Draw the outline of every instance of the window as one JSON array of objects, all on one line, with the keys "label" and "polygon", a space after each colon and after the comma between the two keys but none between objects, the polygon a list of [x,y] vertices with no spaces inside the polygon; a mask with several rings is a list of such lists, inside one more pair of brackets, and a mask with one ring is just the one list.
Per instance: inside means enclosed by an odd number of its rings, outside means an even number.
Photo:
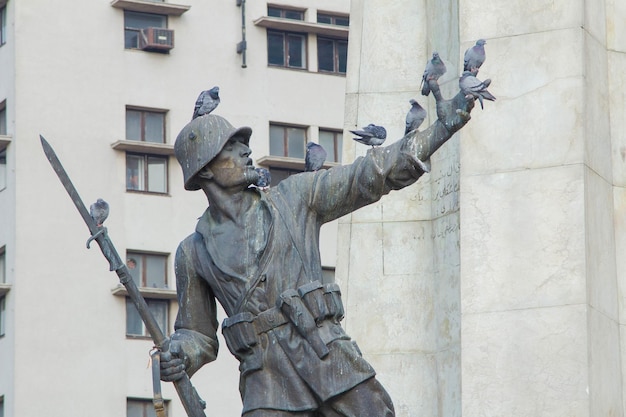
[{"label": "window", "polygon": [[0,337],[4,336],[5,334],[5,320],[6,312],[5,314],[6,306],[6,295],[2,295],[1,297],[0,295]]},{"label": "window", "polygon": [[268,64],[272,66],[279,66],[291,68],[298,68],[302,69],[306,68],[306,34],[275,31],[268,30],[267,34],[268,42]]},{"label": "window", "polygon": [[[150,336],[142,320],[136,307],[130,298],[126,298],[126,335],[133,337],[150,337]],[[159,327],[164,334],[168,334],[168,323],[169,301],[167,300],[155,299],[145,299],[146,302],[151,313],[155,319]]]},{"label": "window", "polygon": [[328,14],[318,13],[317,18],[317,22],[320,23],[335,25],[342,26],[349,26],[349,16],[340,16]]},{"label": "window", "polygon": [[[147,399],[127,398],[127,417],[156,417],[156,414],[152,400]],[[169,401],[165,401],[165,408],[167,412],[167,410]],[[169,411],[165,414],[169,415]]]},{"label": "window", "polygon": [[2,6],[1,8],[0,6],[0,46],[5,44],[6,42],[6,6]]},{"label": "window", "polygon": [[341,131],[324,130],[320,129],[319,134],[319,143],[327,152],[327,161],[332,162],[341,162],[342,141],[343,135]]},{"label": "window", "polygon": [[167,275],[167,255],[157,254],[149,254],[129,251],[127,254],[126,264],[137,287],[164,288],[168,288]]},{"label": "window", "polygon": [[7,135],[7,129],[6,108],[6,101],[4,101],[0,103],[0,135]]},{"label": "window", "polygon": [[5,250],[3,246],[1,249],[0,247],[0,284],[5,284],[6,282],[6,261]]},{"label": "window", "polygon": [[270,155],[298,158],[304,159],[307,140],[305,128],[282,125],[272,124],[270,126]]},{"label": "window", "polygon": [[150,27],[163,28],[167,28],[167,16],[163,15],[126,11],[124,12],[125,40],[125,49],[139,49],[139,37],[141,33],[141,29],[145,29]]},{"label": "window", "polygon": [[304,20],[304,12],[300,10],[288,9],[284,9],[277,7],[272,6],[268,6],[268,16],[296,20]]},{"label": "window", "polygon": [[346,74],[347,62],[347,54],[348,42],[345,40],[334,39],[318,37],[317,45],[318,47],[318,70],[321,72],[329,72],[342,74]]},{"label": "window", "polygon": [[126,153],[126,189],[129,191],[140,191],[154,193],[167,193],[167,174],[168,158],[163,156],[144,154],[140,154]]},{"label": "window", "polygon": [[0,417],[4,417],[4,396],[0,396]]},{"label": "window", "polygon": [[7,185],[7,152],[5,147],[4,149],[0,150],[0,191],[5,189]]},{"label": "window", "polygon": [[275,186],[283,180],[294,174],[302,173],[302,170],[296,170],[283,168],[269,167],[271,178],[271,186]]},{"label": "window", "polygon": [[157,143],[165,143],[165,112],[161,111],[152,111],[130,108],[126,108],[126,139],[129,140],[150,142]]},{"label": "window", "polygon": [[[167,255],[159,254],[152,254],[128,251],[126,258],[126,264],[136,285],[141,288],[159,288],[163,289],[168,287],[167,273]],[[134,304],[130,298],[126,298],[126,334],[130,336],[149,337],[149,335]],[[169,300],[145,298],[150,310],[164,334],[167,334],[168,326]]]}]

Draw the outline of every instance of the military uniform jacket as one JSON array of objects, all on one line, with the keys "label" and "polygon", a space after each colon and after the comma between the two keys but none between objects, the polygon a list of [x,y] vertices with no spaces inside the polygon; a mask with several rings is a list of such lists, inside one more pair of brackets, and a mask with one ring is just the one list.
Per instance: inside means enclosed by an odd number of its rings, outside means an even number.
[{"label": "military uniform jacket", "polygon": [[[322,279],[319,249],[319,232],[321,225],[378,200],[392,190],[401,188],[413,183],[423,174],[412,151],[412,142],[403,139],[389,146],[369,149],[366,156],[357,158],[353,164],[291,176],[267,191],[249,190],[260,194],[249,230],[257,248],[252,276],[245,276],[223,262],[219,236],[212,233],[212,220],[207,210],[197,224],[196,232],[180,243],[175,263],[179,309],[172,338],[181,340],[187,360],[187,372],[191,375],[204,364],[215,359],[217,352],[215,298],[219,301],[229,318],[244,313],[253,316],[264,315],[264,324],[276,322],[281,295]],[[295,411],[316,409],[320,402],[346,391],[374,375],[374,369],[362,358],[358,349],[335,320],[325,320],[317,325],[328,352],[320,355],[292,322],[281,323],[277,327],[266,326],[256,337],[248,354],[235,354],[241,362],[240,390],[245,412],[259,408],[266,408]]]}]

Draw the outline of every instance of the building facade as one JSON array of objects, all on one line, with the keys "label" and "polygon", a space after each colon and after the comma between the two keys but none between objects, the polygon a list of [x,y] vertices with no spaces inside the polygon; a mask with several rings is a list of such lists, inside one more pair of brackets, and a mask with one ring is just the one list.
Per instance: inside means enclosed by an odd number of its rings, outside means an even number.
[{"label": "building facade", "polygon": [[[185,192],[180,168],[173,154],[173,144],[180,129],[190,120],[199,91],[220,86],[221,105],[214,111],[236,125],[253,127],[251,146],[256,164],[271,169],[274,182],[302,169],[306,141],[320,142],[328,151],[328,167],[341,161],[349,12],[349,1],[315,1],[291,0],[278,2],[210,1],[155,2],[138,0],[98,0],[69,5],[36,0],[25,2],[10,0],[0,3],[0,416],[73,415],[141,416],[150,411],[151,379],[148,361],[152,343],[136,313],[96,245],[86,251],[87,229],[43,154],[39,140],[40,133],[51,143],[87,206],[102,197],[112,208],[106,224],[110,237],[129,266],[150,307],[167,334],[172,331],[176,310],[173,258],[178,242],[194,231],[196,220],[207,207],[202,192]],[[213,415],[238,415],[240,411],[237,364],[223,344],[218,360],[195,375],[192,381]],[[322,261],[329,275],[334,273],[336,250],[336,223],[323,228]],[[171,384],[163,384],[171,417],[185,415]]]}]

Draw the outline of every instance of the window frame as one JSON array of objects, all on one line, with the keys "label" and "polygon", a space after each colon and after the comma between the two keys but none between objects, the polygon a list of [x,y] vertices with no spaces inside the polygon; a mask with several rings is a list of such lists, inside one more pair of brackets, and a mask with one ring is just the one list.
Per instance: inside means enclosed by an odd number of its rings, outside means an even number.
[{"label": "window frame", "polygon": [[7,22],[6,24],[7,16],[7,7],[5,3],[4,5],[0,6],[0,47],[6,44],[7,39]]},{"label": "window frame", "polygon": [[6,300],[7,296],[6,294],[2,294],[1,296],[0,294],[0,338],[4,337],[6,333]]},{"label": "window frame", "polygon": [[[306,144],[308,140],[308,127],[303,126],[299,125],[292,125],[281,123],[276,123],[270,122],[269,127],[270,155],[272,156],[294,158],[300,159],[304,160],[304,156],[306,155]],[[304,135],[302,147],[302,157],[291,156],[289,150],[289,129],[297,129],[302,131]],[[272,146],[272,137],[271,132],[273,127],[283,129],[283,142],[282,146],[283,154],[279,155],[271,152]]]},{"label": "window frame", "polygon": [[[126,192],[151,194],[152,195],[169,195],[169,156],[148,153],[130,152],[126,152]],[[164,191],[150,191],[149,188],[150,181],[149,174],[149,158],[159,159],[165,162],[164,175]],[[130,178],[128,164],[129,156],[134,157],[143,157],[143,188],[129,188]]]},{"label": "window frame", "polygon": [[[280,68],[284,68],[296,70],[308,70],[308,36],[306,33],[275,30],[268,29],[266,34],[267,44],[267,62],[269,67]],[[270,36],[279,34],[282,38],[282,64],[272,63],[270,61]],[[295,38],[298,38],[302,54],[302,66],[294,66],[290,65],[290,40]]]},{"label": "window frame", "polygon": [[[126,324],[125,329],[126,338],[133,339],[150,339],[151,336],[136,307],[130,297],[125,297]],[[171,303],[169,299],[153,298],[143,297],[149,309],[163,334],[170,334],[170,319],[169,321]],[[134,317],[134,322],[140,323],[141,329],[141,333],[129,333],[129,320],[131,313]],[[158,305],[162,306],[166,309],[163,316],[164,322],[160,322],[159,318],[159,314],[155,314],[153,308]]]},{"label": "window frame", "polygon": [[[348,41],[346,40],[321,36],[317,36],[317,41],[318,67],[318,72],[328,74],[346,75],[347,71],[347,59]],[[333,70],[323,69],[320,66],[320,41],[327,41],[332,43],[333,66]],[[345,57],[343,57],[343,61],[346,68],[345,72],[340,70],[342,57],[340,56],[339,47],[340,43],[345,45]]]},{"label": "window frame", "polygon": [[[154,405],[152,399],[133,397],[127,397],[126,417],[147,417],[154,416],[157,414],[154,410]],[[141,415],[138,416],[134,415],[129,415],[129,402],[134,402],[138,404],[140,403],[143,409]],[[166,413],[166,415],[170,415],[169,406],[170,400],[164,400],[164,406]]]},{"label": "window frame", "polygon": [[331,154],[331,149],[324,143],[324,147],[327,152],[327,161],[330,162],[341,163],[342,154],[343,138],[343,131],[335,129],[320,128],[318,132],[318,142],[322,145],[321,133],[329,133],[333,135],[332,139],[333,143],[333,147],[332,151],[333,159],[330,158]]},{"label": "window frame", "polygon": [[[272,17],[291,20],[304,21],[305,15],[305,9],[293,8],[286,7],[269,4],[267,6],[267,16]],[[299,18],[289,17],[288,14],[295,13],[299,14]],[[277,15],[270,10],[278,11],[278,15]]]},{"label": "window frame", "polygon": [[[142,12],[130,10],[124,10],[124,49],[129,50],[141,50],[139,47],[139,36],[141,36],[141,31],[149,27],[154,27],[164,29],[168,29],[169,23],[168,15],[164,14]],[[127,16],[129,15],[142,16],[140,15],[156,17],[157,15],[161,20],[160,26],[148,25],[141,27],[127,26]],[[134,46],[127,46],[130,44],[128,36],[131,33],[136,33],[136,41]]]},{"label": "window frame", "polygon": [[[327,24],[335,26],[349,27],[349,15],[346,15],[330,13],[319,11],[317,13],[317,23],[323,24]],[[338,19],[342,19],[347,20],[347,24],[336,23]],[[321,22],[320,19],[323,18],[327,18],[331,22]]]},{"label": "window frame", "polygon": [[[166,144],[167,110],[160,109],[151,109],[143,107],[126,106],[125,119],[126,130],[125,135],[126,136],[125,140],[137,142],[143,142],[155,144]],[[150,140],[146,140],[146,133],[147,127],[146,119],[148,115],[160,115],[163,119],[161,129],[161,137],[162,141],[160,142]],[[135,112],[139,113],[139,121],[140,139],[128,139],[128,122],[129,112]]]},{"label": "window frame", "polygon": [[8,185],[8,178],[7,180],[8,172],[7,165],[8,151],[8,147],[0,147],[0,192],[6,189]]},{"label": "window frame", "polygon": [[[127,250],[126,255],[126,265],[132,272],[132,268],[128,264],[131,259],[137,263],[141,263],[140,270],[141,275],[139,278],[139,283],[135,282],[139,289],[144,288],[149,288],[168,289],[169,287],[168,267],[169,261],[169,254],[164,253]],[[163,264],[163,286],[153,287],[147,285],[149,281],[148,274],[148,266],[147,268],[148,257],[155,257],[162,258]]]}]

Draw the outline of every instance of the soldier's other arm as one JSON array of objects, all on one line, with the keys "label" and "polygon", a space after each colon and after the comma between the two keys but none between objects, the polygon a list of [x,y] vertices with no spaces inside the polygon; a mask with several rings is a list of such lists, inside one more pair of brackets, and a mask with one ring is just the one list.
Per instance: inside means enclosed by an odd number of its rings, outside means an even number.
[{"label": "soldier's other arm", "polygon": [[192,254],[193,245],[189,238],[180,244],[176,254],[175,267],[179,308],[175,324],[175,331],[171,338],[170,350],[162,355],[161,377],[165,380],[176,380],[180,375],[182,367],[190,377],[203,365],[216,359],[218,351],[218,341],[216,333],[218,327],[215,298],[207,283],[195,270]]}]

